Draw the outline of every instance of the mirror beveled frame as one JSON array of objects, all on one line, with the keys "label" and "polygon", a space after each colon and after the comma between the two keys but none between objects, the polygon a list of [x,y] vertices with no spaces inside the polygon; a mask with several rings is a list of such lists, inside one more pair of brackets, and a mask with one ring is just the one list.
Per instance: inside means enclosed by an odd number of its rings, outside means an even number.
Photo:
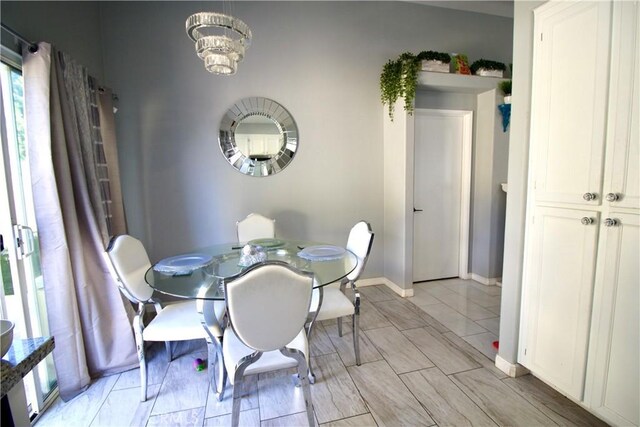
[{"label": "mirror beveled frame", "polygon": [[[249,97],[236,102],[225,114],[221,120],[219,134],[219,146],[226,160],[239,172],[250,176],[259,177],[272,175],[281,171],[291,163],[298,147],[298,131],[296,123],[290,113],[281,105],[275,101],[262,97]],[[235,136],[237,127],[246,118],[259,115],[271,120],[279,130],[280,136],[284,141],[278,152],[265,159],[249,157],[239,149]]]}]

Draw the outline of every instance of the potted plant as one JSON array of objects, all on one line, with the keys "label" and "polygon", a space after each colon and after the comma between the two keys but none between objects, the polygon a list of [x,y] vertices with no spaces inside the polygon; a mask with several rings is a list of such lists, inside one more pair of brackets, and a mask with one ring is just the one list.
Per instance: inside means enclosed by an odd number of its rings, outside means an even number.
[{"label": "potted plant", "polygon": [[456,74],[470,75],[471,71],[469,67],[468,60],[467,56],[463,54],[457,54],[453,54],[454,65],[454,69]]},{"label": "potted plant", "polygon": [[415,55],[409,52],[405,52],[399,56],[396,60],[390,60],[384,65],[382,73],[380,77],[381,99],[384,104],[388,104],[389,115],[392,121],[393,119],[395,101],[399,98],[403,96],[405,103],[404,109],[411,115],[414,108],[413,102],[415,98],[415,93],[418,73],[420,68],[420,62]]},{"label": "potted plant", "polygon": [[421,67],[422,71],[427,71],[449,73],[451,58],[448,53],[444,53],[433,51],[421,51],[417,56],[417,60],[421,62]]},{"label": "potted plant", "polygon": [[503,63],[495,61],[483,59],[479,59],[471,65],[471,70],[473,74],[481,76],[497,77],[502,78],[506,69],[506,65]]},{"label": "potted plant", "polygon": [[504,80],[498,83],[498,89],[503,93],[504,97],[504,103],[507,104],[511,104],[511,100],[512,80],[510,79],[507,80]]}]

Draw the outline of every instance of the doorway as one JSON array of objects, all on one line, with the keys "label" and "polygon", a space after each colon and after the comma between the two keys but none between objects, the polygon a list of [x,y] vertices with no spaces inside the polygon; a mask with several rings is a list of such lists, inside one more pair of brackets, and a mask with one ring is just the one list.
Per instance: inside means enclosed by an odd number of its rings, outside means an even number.
[{"label": "doorway", "polygon": [[414,126],[415,130],[414,167],[414,210],[413,263],[413,282],[417,282],[455,277],[468,278],[469,230],[469,221],[471,186],[471,164],[473,111],[449,110],[416,109]]},{"label": "doorway", "polygon": [[[47,321],[43,279],[40,266],[39,239],[32,196],[24,112],[24,90],[19,56],[3,49],[0,65],[0,75],[2,108],[0,148],[0,279],[2,283],[0,290],[0,317],[15,322],[14,340],[50,335]],[[23,379],[29,416],[33,418],[54,398],[57,384],[52,356],[49,355]]]}]

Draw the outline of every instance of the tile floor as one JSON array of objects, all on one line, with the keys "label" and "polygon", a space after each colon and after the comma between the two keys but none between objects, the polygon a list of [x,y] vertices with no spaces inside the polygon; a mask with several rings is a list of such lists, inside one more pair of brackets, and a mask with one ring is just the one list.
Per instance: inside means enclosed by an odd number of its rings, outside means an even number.
[{"label": "tile floor", "polygon": [[[402,299],[383,285],[361,288],[361,366],[356,366],[348,323],[342,338],[338,336],[335,321],[322,323],[316,328],[312,342],[312,362],[318,379],[311,389],[317,424],[323,426],[369,426],[494,425],[517,426],[550,425],[606,425],[598,419],[530,375],[514,379],[507,377],[492,364],[496,352],[491,343],[499,338],[500,288],[484,286],[473,281],[452,279],[416,284],[413,298]],[[210,391],[207,372],[197,372],[192,368],[193,359],[207,357],[204,342],[195,341],[176,344],[173,361],[167,364],[163,345],[153,344],[149,350],[149,399],[139,403],[139,372],[134,370],[96,380],[86,392],[69,402],[56,401],[37,421],[37,427],[60,426],[221,426],[230,424],[231,394],[228,389],[224,402],[217,402]],[[291,372],[276,372],[252,377],[248,385],[249,395],[243,399],[240,424],[250,426],[295,426],[307,425],[301,390],[293,386]]]}]

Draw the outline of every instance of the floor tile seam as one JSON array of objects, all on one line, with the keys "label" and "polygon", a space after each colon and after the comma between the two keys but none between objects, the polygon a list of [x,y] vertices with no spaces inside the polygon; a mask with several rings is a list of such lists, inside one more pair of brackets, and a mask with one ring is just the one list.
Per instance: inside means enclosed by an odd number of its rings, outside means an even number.
[{"label": "floor tile seam", "polygon": [[[165,381],[169,371],[170,367],[173,362],[173,360],[171,360],[167,365],[166,369],[164,371],[161,382],[159,384],[158,392],[157,392],[152,405],[149,411],[149,415],[147,420],[153,416],[153,411],[157,402],[157,400],[163,387]],[[206,412],[206,402],[205,404],[205,414]],[[147,369],[147,371],[147,376],[149,373]],[[142,384],[140,384],[140,387],[142,387]],[[149,396],[147,394],[147,400]],[[148,368],[148,364],[147,362],[147,366]]]},{"label": "floor tile seam", "polygon": [[[408,391],[419,404],[422,408],[428,415],[431,418],[432,424],[429,424],[429,426],[437,425],[434,415],[422,402],[405,382],[401,376],[400,374],[396,374],[401,382],[405,387]],[[405,373],[409,375],[410,372]],[[420,372],[418,371],[412,371],[415,372]],[[424,368],[427,369],[431,369],[429,368]]]},{"label": "floor tile seam", "polygon": [[[550,425],[557,425],[557,423],[543,412],[539,409],[527,399],[517,392],[511,387],[507,384],[504,383],[503,379],[497,379],[499,381],[513,391],[527,404],[532,408],[534,412],[537,412],[547,419],[553,424]],[[455,378],[455,375],[462,373],[469,372],[471,371],[464,371],[466,372],[461,372],[450,375]],[[490,372],[486,368],[482,367],[478,369],[486,370],[490,375]],[[500,425],[500,423],[492,417],[490,418],[496,422],[496,424]],[[457,382],[459,380],[456,378]],[[453,380],[451,381],[456,383]]]},{"label": "floor tile seam", "polygon": [[[541,405],[569,422],[573,421],[566,417],[553,408],[549,403],[556,403],[554,402],[546,402],[541,399],[536,399],[535,394],[531,393],[523,394],[526,392],[511,385],[511,383],[516,382],[516,377],[508,377],[500,379],[503,383],[534,406],[535,399]],[[551,388],[553,392],[557,393],[560,399],[567,399],[571,405],[576,405],[573,407],[586,411],[588,415],[592,416],[603,422],[597,415],[585,410],[584,408],[577,403],[572,401],[555,389]],[[548,385],[534,375],[530,374],[541,382],[544,387],[551,387]],[[508,382],[504,380],[513,380]]]},{"label": "floor tile seam", "polygon": [[[399,331],[419,352],[434,366],[436,366],[435,362],[429,358],[429,356],[416,344],[407,336],[402,332],[405,332],[401,330],[402,331]],[[421,329],[430,334],[430,331],[423,326],[423,327],[414,328],[406,330],[405,331],[415,330],[416,329]],[[421,368],[424,369],[430,369],[428,368]],[[411,371],[409,372],[413,372],[415,371]],[[396,374],[399,375],[401,374]]]},{"label": "floor tile seam", "polygon": [[[440,332],[431,325],[429,324],[422,326],[423,329],[426,325],[432,328],[437,332],[441,334],[448,332],[453,332],[445,325],[439,320],[434,317],[426,311],[421,307],[412,302],[416,307],[418,309],[438,323],[444,328],[448,330],[445,332]],[[423,317],[420,319],[424,321]]]},{"label": "floor tile seam", "polygon": [[[463,316],[471,321],[480,320],[484,320],[489,318],[496,317],[495,315],[490,317],[479,319],[472,319],[462,312],[462,310],[445,301],[435,297],[436,298],[443,304],[454,310],[456,312]],[[492,314],[496,314],[476,303],[467,299],[467,302],[469,302],[475,305],[482,310],[484,310]]]},{"label": "floor tile seam", "polygon": [[459,384],[459,380],[454,376],[460,373],[469,372],[479,369],[484,369],[484,366],[479,368],[473,369],[461,372],[451,374],[447,375],[445,374],[449,379],[472,403],[483,413],[498,426],[502,426],[502,424],[489,413],[483,409],[480,405],[477,404],[473,397],[477,397],[469,389],[469,394],[465,389],[468,387],[461,387],[462,383]]},{"label": "floor tile seam", "polygon": [[[528,397],[528,394],[525,394],[515,387],[514,388],[511,384],[512,381],[506,382],[508,381],[504,381],[508,379],[514,380],[512,379],[516,379],[512,377],[506,377],[508,378],[503,378],[499,380],[504,384],[510,389],[527,401],[535,407],[534,402]],[[545,403],[541,400],[540,399],[539,404],[547,408],[553,412],[558,413],[552,409]],[[560,395],[565,398],[567,397],[565,396]],[[557,414],[561,416],[563,415],[561,414]],[[533,395],[530,396],[533,398]]]},{"label": "floor tile seam", "polygon": [[[375,420],[375,418],[371,409],[371,405],[369,403],[362,394],[362,393],[356,382],[353,377],[353,376],[346,365],[345,366],[343,360],[343,364],[351,381],[354,385],[357,391],[359,396],[363,403],[367,411],[371,416],[376,424],[379,424]],[[379,360],[375,361],[362,363],[359,365],[351,365],[356,368],[365,364],[379,362]],[[387,361],[383,359],[387,365],[389,365]]]},{"label": "floor tile seam", "polygon": [[[480,407],[454,380],[449,377],[451,377],[458,373],[447,374],[443,371],[437,365],[432,368],[427,368],[423,370],[429,370],[436,369],[444,376],[464,395],[465,395],[474,406],[483,413],[498,426],[500,424],[495,420]],[[479,368],[475,368],[468,370],[459,372],[457,373],[466,372],[484,368],[480,367]],[[433,415],[431,415],[432,419],[437,423]]]},{"label": "floor tile seam", "polygon": [[[461,346],[454,342],[448,337],[444,334],[442,334],[443,338],[447,340],[451,345],[455,346],[458,350],[462,352],[470,359],[477,363],[481,363],[476,361],[475,357],[473,357],[468,353],[466,349],[462,348]],[[452,332],[452,334],[456,336],[464,341],[475,350],[483,357],[487,359],[488,361],[493,362],[495,368],[495,361],[488,357],[483,353],[474,347],[463,338]],[[502,377],[497,379],[503,379]],[[482,368],[484,366],[481,364]]]},{"label": "floor tile seam", "polygon": [[[87,425],[90,426],[94,423],[97,417],[105,403],[107,401],[111,394],[115,385],[120,377],[121,373],[119,375],[118,373],[118,378],[114,381],[111,387],[107,393],[105,393],[104,397],[98,406],[97,410],[96,411],[90,421]],[[90,382],[89,386],[90,388],[92,384]]]}]

